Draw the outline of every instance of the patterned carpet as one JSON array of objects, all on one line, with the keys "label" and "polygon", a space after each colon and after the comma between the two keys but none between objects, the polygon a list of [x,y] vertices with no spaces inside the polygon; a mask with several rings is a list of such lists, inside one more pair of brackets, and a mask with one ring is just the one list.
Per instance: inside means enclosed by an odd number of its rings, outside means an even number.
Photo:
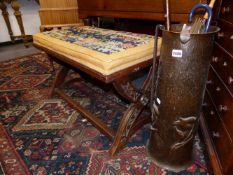
[{"label": "patterned carpet", "polygon": [[[111,143],[109,139],[103,135],[71,108],[62,100],[56,96],[51,99],[47,98],[49,90],[55,74],[51,73],[49,63],[47,57],[44,53],[37,54],[0,63],[0,165],[2,170],[1,174],[14,175],[24,175],[28,174],[37,175],[44,175],[51,174],[58,175],[63,174],[68,175],[72,174],[85,175],[141,175],[145,174],[150,175],[174,175],[172,174],[186,175],[190,174],[201,175],[207,174],[206,166],[201,145],[196,137],[195,152],[195,163],[186,170],[179,173],[171,172],[160,168],[154,164],[147,154],[145,146],[149,135],[149,126],[145,126],[143,129],[139,130],[136,134],[130,141],[126,148],[114,157],[109,157],[107,151]],[[91,82],[81,79],[78,74],[71,72],[67,80],[75,78],[78,80],[69,82],[64,88],[65,92],[107,123],[114,129],[116,129],[120,118],[123,112],[126,108],[126,104],[119,99],[111,90],[104,90]]]}]

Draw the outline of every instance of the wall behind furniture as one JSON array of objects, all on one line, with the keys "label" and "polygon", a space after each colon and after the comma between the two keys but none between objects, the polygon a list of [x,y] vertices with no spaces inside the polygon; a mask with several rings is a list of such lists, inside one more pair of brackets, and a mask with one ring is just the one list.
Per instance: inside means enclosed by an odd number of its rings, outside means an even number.
[{"label": "wall behind furniture", "polygon": [[[21,6],[20,10],[21,10],[23,22],[26,34],[29,35],[39,32],[40,22],[39,14],[38,12],[39,8],[39,4],[34,0],[18,0]],[[2,15],[1,9],[0,11],[0,42],[5,42],[10,41],[10,39],[6,25]],[[19,29],[17,21],[14,15],[14,12],[10,5],[8,5],[9,18],[14,35],[19,35],[21,34]]]}]

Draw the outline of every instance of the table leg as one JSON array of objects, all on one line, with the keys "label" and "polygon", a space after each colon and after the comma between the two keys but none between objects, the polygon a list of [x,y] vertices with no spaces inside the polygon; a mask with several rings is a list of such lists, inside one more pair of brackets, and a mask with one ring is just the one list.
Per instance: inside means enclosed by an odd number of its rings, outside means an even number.
[{"label": "table leg", "polygon": [[7,10],[7,7],[3,0],[0,0],[0,9],[2,10],[2,14],[4,19],[7,26],[8,32],[10,36],[12,42],[16,41],[14,39],[14,38],[10,23],[9,18],[9,14]]},{"label": "table leg", "polygon": [[[152,71],[150,70],[144,83],[141,90],[142,93],[137,95],[136,100],[132,98],[133,102],[126,111],[122,117],[122,118],[119,124],[114,141],[110,149],[109,150],[109,154],[112,155],[116,154],[128,141],[131,136],[140,128],[147,123],[151,121],[150,115],[144,116],[142,117],[144,118],[139,118],[140,115],[148,104],[149,102],[149,98],[151,81],[151,77]],[[128,96],[130,99],[130,94],[134,94],[136,93],[127,93],[127,92],[130,88],[130,91],[135,88],[131,87],[133,88],[127,87],[129,88],[120,88],[120,90],[124,91],[126,92],[120,92],[122,95],[129,94]],[[125,78],[124,81],[117,81],[120,82],[124,82],[124,84],[128,84],[129,87],[132,84],[126,82]],[[119,88],[116,88],[116,90],[119,90]],[[136,97],[134,95],[131,97]],[[118,84],[117,87],[119,87]]]},{"label": "table leg", "polygon": [[64,84],[64,81],[69,71],[69,70],[70,69],[65,66],[61,66],[61,68],[59,70],[57,75],[56,76],[55,81],[54,81],[51,89],[49,94],[49,98],[51,98],[55,91],[55,88],[58,88],[63,82]]},{"label": "table leg", "polygon": [[20,9],[20,5],[17,0],[12,0],[11,3],[11,5],[14,10],[14,14],[16,18],[21,32],[21,36],[23,39],[23,41],[26,47],[28,47],[27,42],[28,42],[27,37],[25,34],[25,32],[22,19],[21,11],[18,9]]},{"label": "table leg", "polygon": [[124,77],[126,78],[123,78],[119,80],[114,81],[113,85],[114,87],[121,96],[127,100],[131,102],[136,102],[136,101],[140,94],[138,90],[132,83],[129,79],[129,77]]},{"label": "table leg", "polygon": [[142,104],[142,103],[143,102],[139,101],[134,104],[130,105],[130,106],[124,114],[119,124],[119,126],[113,143],[110,149],[109,150],[109,154],[112,155],[116,154],[128,141],[131,136],[141,127],[145,124],[149,122],[150,120],[149,116],[144,116],[148,118],[146,120],[142,118],[143,121],[140,124],[139,122],[137,127],[134,127],[135,124],[139,116],[142,112],[147,103]]},{"label": "table leg", "polygon": [[50,70],[51,72],[55,71],[54,63],[53,58],[50,57],[52,56],[48,56],[49,61],[50,65]]}]

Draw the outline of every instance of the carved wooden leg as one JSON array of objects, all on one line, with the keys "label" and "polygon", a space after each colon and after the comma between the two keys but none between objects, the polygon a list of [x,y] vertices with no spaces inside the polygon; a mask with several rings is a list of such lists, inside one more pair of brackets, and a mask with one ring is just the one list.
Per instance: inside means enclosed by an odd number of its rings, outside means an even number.
[{"label": "carved wooden leg", "polygon": [[64,84],[64,81],[68,73],[69,70],[70,69],[64,66],[62,66],[59,70],[54,82],[53,83],[52,87],[49,94],[49,98],[51,98],[54,93],[56,87],[57,89],[63,82]]},{"label": "carved wooden leg", "polygon": [[0,9],[2,10],[2,14],[6,24],[8,31],[9,34],[12,42],[16,41],[14,39],[14,38],[10,23],[9,18],[9,12],[8,14],[6,3],[5,5],[4,0],[0,0]]},{"label": "carved wooden leg", "polygon": [[123,115],[121,120],[113,143],[109,151],[109,155],[113,155],[116,153],[127,143],[129,138],[140,128],[145,124],[151,121],[150,116],[143,116],[144,118],[139,119],[139,116],[142,112],[144,108],[148,105],[149,101],[149,97],[148,94],[150,94],[151,70],[148,74],[146,79],[144,83],[143,82],[142,91],[141,89],[142,94],[139,93],[135,88],[131,86],[133,84],[127,79],[120,80],[116,82],[115,82],[114,86],[118,92],[120,94],[126,98],[133,102]]},{"label": "carved wooden leg", "polygon": [[11,5],[14,10],[14,14],[17,20],[21,33],[21,35],[25,44],[26,47],[28,47],[27,40],[27,36],[25,34],[23,23],[21,13],[22,12],[18,9],[20,9],[20,6],[17,0],[12,0],[11,3]]},{"label": "carved wooden leg", "polygon": [[41,25],[40,28],[40,32],[44,32],[45,31],[45,27]]},{"label": "carved wooden leg", "polygon": [[53,59],[49,56],[48,57],[51,69],[49,70],[53,72],[54,71],[55,71],[54,63]]},{"label": "carved wooden leg", "polygon": [[131,128],[132,129],[135,122],[143,110],[143,109],[147,104],[147,102],[146,101],[143,105],[142,102],[143,101],[139,101],[134,104],[130,105],[130,106],[124,114],[121,120],[113,143],[109,151],[109,155],[113,155],[119,151],[128,141],[128,140],[133,133],[137,131],[132,132]]},{"label": "carved wooden leg", "polygon": [[121,96],[127,100],[131,102],[136,102],[136,101],[140,94],[137,88],[135,87],[134,86],[131,81],[130,81],[128,77],[126,77],[115,81],[113,84],[114,87]]}]

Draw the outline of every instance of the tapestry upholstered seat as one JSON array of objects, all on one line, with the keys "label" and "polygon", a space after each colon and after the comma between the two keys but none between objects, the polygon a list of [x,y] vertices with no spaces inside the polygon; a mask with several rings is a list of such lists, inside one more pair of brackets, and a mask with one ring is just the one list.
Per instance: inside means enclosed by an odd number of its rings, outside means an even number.
[{"label": "tapestry upholstered seat", "polygon": [[[110,138],[113,142],[109,150],[110,155],[114,155],[127,144],[129,138],[140,128],[151,120],[150,112],[142,112],[146,109],[148,109],[149,98],[151,83],[152,71],[149,72],[140,90],[134,87],[128,75],[130,75],[139,70],[152,65],[154,45],[154,37],[149,35],[132,33],[128,32],[110,30],[87,26],[81,26],[77,27],[73,27],[58,29],[37,34],[33,36],[33,45],[45,51],[49,56],[50,60],[56,61],[61,65],[52,87],[50,96],[55,93],[61,97],[71,106],[75,109],[85,118],[104,134]],[[86,73],[106,83],[112,83],[119,94],[132,103],[126,110],[123,115],[116,132],[96,116],[82,106],[63,91],[62,85],[68,72],[71,69],[79,70]],[[161,39],[159,39],[158,46],[161,46]]]},{"label": "tapestry upholstered seat", "polygon": [[74,27],[64,28],[60,30],[58,29],[37,34],[33,36],[33,41],[35,45],[40,45],[56,52],[80,63],[104,75],[109,75],[131,66],[152,58],[153,54],[154,42],[154,37],[149,35],[132,33],[128,32],[110,30],[87,26],[83,26],[79,27]]}]

